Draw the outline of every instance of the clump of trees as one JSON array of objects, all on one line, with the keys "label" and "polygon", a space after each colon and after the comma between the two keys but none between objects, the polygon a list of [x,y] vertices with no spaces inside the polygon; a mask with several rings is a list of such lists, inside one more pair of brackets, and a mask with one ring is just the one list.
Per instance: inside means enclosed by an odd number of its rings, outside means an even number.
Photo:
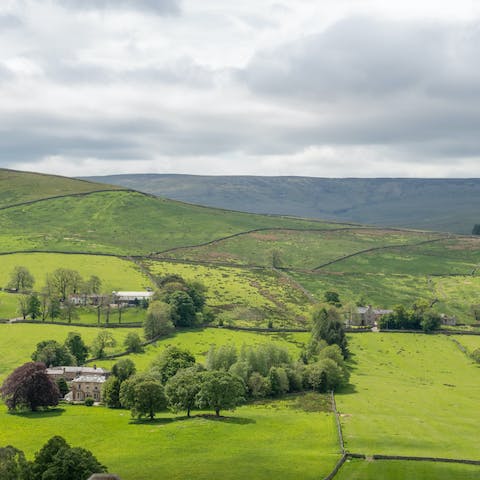
[{"label": "clump of trees", "polygon": [[45,365],[53,367],[63,365],[80,365],[84,363],[89,353],[89,349],[84,342],[80,334],[76,332],[69,332],[63,345],[55,340],[44,340],[38,343],[31,357],[34,362],[43,362]]},{"label": "clump of trees", "polygon": [[417,301],[409,310],[402,305],[398,305],[393,308],[393,313],[383,316],[379,321],[379,327],[382,329],[405,330],[422,330],[425,332],[430,332],[438,329],[441,324],[441,316],[435,312],[433,312],[427,302]]},{"label": "clump of trees", "polygon": [[99,462],[90,451],[79,447],[71,447],[62,436],[53,436],[35,455],[35,459],[31,462],[27,461],[23,452],[15,447],[9,446],[0,449],[0,479],[5,480],[54,480],[87,479],[93,474],[106,472],[107,468]]}]

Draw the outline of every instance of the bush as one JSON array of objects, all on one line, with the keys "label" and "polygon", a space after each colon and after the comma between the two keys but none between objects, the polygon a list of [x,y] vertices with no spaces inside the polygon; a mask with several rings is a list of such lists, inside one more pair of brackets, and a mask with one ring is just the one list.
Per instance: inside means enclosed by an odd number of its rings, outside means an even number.
[{"label": "bush", "polygon": [[89,407],[94,405],[94,399],[90,397],[86,397],[84,402],[85,406],[89,406]]}]

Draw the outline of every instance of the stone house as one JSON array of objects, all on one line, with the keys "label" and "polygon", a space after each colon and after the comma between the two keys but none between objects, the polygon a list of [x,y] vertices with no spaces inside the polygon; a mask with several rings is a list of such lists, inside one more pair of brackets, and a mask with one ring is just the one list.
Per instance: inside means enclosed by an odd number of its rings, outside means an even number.
[{"label": "stone house", "polygon": [[371,305],[367,306],[363,306],[357,307],[357,309],[351,312],[346,322],[348,326],[374,326],[376,323],[382,316],[393,313],[393,310],[379,309],[375,309]]},{"label": "stone house", "polygon": [[83,375],[74,379],[71,383],[71,391],[68,395],[70,400],[76,402],[83,402],[87,398],[92,398],[96,402],[102,402],[102,390],[103,384],[106,380],[106,376],[94,375]]}]

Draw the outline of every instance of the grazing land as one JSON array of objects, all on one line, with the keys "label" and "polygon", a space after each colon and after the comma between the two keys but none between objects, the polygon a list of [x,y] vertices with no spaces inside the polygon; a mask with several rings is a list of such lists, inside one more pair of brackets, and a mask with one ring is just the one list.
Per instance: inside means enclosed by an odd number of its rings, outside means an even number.
[{"label": "grazing land", "polygon": [[476,459],[480,459],[477,446],[480,413],[477,407],[480,397],[480,369],[457,346],[449,337],[440,335],[367,333],[350,336],[352,364],[351,390],[337,395],[337,405],[341,414],[346,448],[350,451],[369,455],[376,454],[402,455]]},{"label": "grazing land", "polygon": [[71,444],[92,450],[100,461],[108,466],[110,472],[118,472],[123,480],[149,480],[153,478],[183,479],[188,478],[207,480],[213,477],[231,480],[246,478],[254,480],[268,480],[272,478],[317,480],[326,476],[332,469],[338,459],[338,445],[334,418],[331,413],[304,411],[295,397],[289,399],[242,406],[232,413],[225,412],[226,417],[216,419],[210,416],[181,417],[168,413],[159,414],[157,421],[137,424],[131,423],[129,411],[99,407],[65,406],[47,413],[12,415],[6,414],[4,407],[0,407],[2,426],[0,430],[0,445],[12,444],[25,451],[27,458],[32,458],[35,451],[51,437],[60,433]]},{"label": "grazing land", "polygon": [[334,480],[376,480],[380,479],[397,480],[413,479],[426,480],[454,479],[457,480],[474,480],[479,477],[480,467],[471,465],[453,464],[426,462],[402,461],[369,461],[353,459],[346,462]]}]

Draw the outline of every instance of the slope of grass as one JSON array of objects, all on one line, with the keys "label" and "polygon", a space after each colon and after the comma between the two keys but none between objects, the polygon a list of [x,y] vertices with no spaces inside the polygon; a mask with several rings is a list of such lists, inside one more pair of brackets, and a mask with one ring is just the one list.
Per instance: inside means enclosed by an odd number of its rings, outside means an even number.
[{"label": "slope of grass", "polygon": [[367,454],[385,454],[480,459],[477,445],[480,416],[478,405],[480,398],[480,368],[467,358],[448,337],[417,334],[395,334],[367,333],[350,336],[350,348],[352,352],[352,391],[337,395],[337,406],[342,415],[344,437],[347,450]]},{"label": "slope of grass", "polygon": [[30,172],[24,172],[4,169],[0,169],[0,208],[10,205],[38,200],[50,197],[69,194],[75,194],[84,193],[101,190],[114,190],[120,188],[112,185],[94,183],[89,181],[78,180],[69,178],[42,174]]},{"label": "slope of grass", "polygon": [[160,251],[175,247],[193,245],[252,229],[277,227],[294,228],[321,228],[325,223],[282,217],[272,217],[217,210],[189,205],[167,200],[158,199],[134,192],[101,192],[82,197],[70,197],[50,200],[29,205],[0,211],[0,251],[9,252],[25,250],[45,250],[113,253],[127,255],[142,255]]},{"label": "slope of grass", "polygon": [[347,229],[318,232],[311,231],[303,232],[285,230],[256,232],[228,239],[202,247],[178,250],[166,255],[172,258],[177,258],[185,260],[220,261],[234,264],[268,266],[272,266],[272,251],[277,251],[282,266],[288,268],[312,269],[322,264],[353,253],[363,250],[391,245],[413,244],[436,237],[434,234],[367,229]]},{"label": "slope of grass", "polygon": [[[168,346],[176,346],[188,350],[193,353],[199,363],[204,363],[207,354],[211,346],[234,345],[239,349],[244,345],[252,346],[272,342],[288,350],[292,359],[298,359],[303,345],[307,343],[310,335],[306,333],[260,333],[241,331],[236,331],[219,328],[207,328],[200,330],[197,329],[178,332],[153,344],[146,347],[144,353],[127,355],[135,364],[138,371],[143,371],[148,369],[152,361]],[[116,360],[103,360],[95,363],[108,369],[112,367]]]},{"label": "slope of grass", "polygon": [[34,289],[39,290],[45,285],[46,275],[59,268],[66,268],[78,271],[83,278],[87,279],[92,275],[97,275],[102,281],[102,291],[109,292],[116,290],[142,290],[152,286],[149,279],[133,262],[113,257],[86,255],[64,254],[35,253],[13,254],[0,256],[0,286],[4,287],[8,284],[13,269],[17,266],[26,266],[35,278]]},{"label": "slope of grass", "polygon": [[[63,343],[69,332],[74,331],[79,332],[87,345],[91,345],[100,330],[99,328],[87,327],[52,325],[22,324],[0,324],[0,382],[17,367],[26,362],[31,361],[30,357],[34,350],[37,343],[43,340],[53,339]],[[141,329],[111,329],[110,331],[114,336],[117,342],[117,347],[109,349],[107,353],[113,353],[124,350],[123,342],[127,334],[132,331],[136,331],[141,334]]]},{"label": "slope of grass", "polygon": [[228,267],[213,267],[198,265],[163,262],[149,261],[145,263],[153,274],[163,276],[169,274],[178,274],[188,280],[197,280],[201,282],[208,288],[207,295],[207,304],[213,308],[224,321],[246,326],[267,326],[268,320],[272,320],[276,327],[297,326],[305,326],[308,322],[310,305],[307,298],[303,292],[295,288],[281,276],[269,270],[252,270]]},{"label": "slope of grass", "polygon": [[334,420],[332,414],[320,412],[306,412],[295,407],[295,399],[243,406],[232,413],[224,412],[229,417],[218,420],[208,417],[194,417],[189,419],[166,413],[160,414],[157,421],[140,424],[130,424],[129,412],[124,410],[111,410],[101,407],[66,406],[59,410],[48,413],[17,415],[6,414],[4,408],[0,406],[0,445],[12,444],[25,451],[27,458],[32,459],[35,451],[53,435],[63,435],[73,446],[80,446],[92,450],[99,460],[124,480],[148,480],[155,478],[208,480],[214,478],[237,480],[248,478],[254,480],[268,480],[272,478],[313,480],[324,477],[333,467],[338,458],[338,450]]},{"label": "slope of grass", "polygon": [[346,462],[338,474],[335,478],[337,480],[376,480],[380,479],[397,480],[413,479],[430,480],[474,480],[480,478],[480,467],[471,465],[452,464],[428,462],[398,461],[367,461],[354,459]]}]

